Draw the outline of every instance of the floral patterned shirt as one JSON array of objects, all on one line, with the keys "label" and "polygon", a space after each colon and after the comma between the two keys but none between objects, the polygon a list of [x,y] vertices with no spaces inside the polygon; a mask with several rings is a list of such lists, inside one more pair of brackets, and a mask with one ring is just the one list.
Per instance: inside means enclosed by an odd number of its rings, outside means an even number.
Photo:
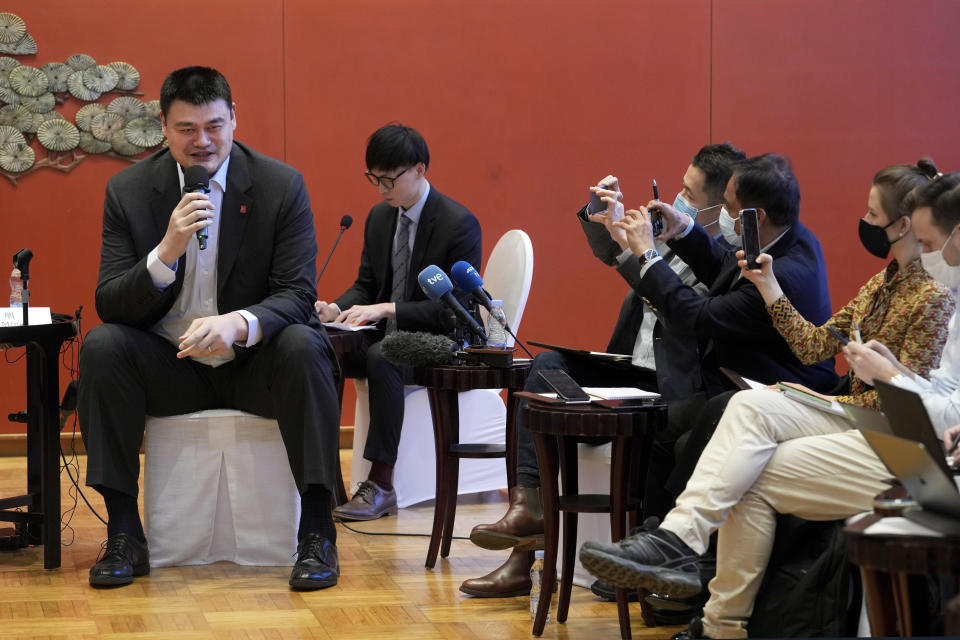
[{"label": "floral patterned shirt", "polygon": [[[887,346],[902,364],[924,377],[939,364],[942,349],[947,339],[949,322],[955,308],[955,302],[949,289],[934,281],[923,269],[918,258],[901,272],[896,261],[892,261],[885,269],[871,278],[860,290],[857,295],[819,328],[803,318],[784,295],[767,307],[774,324],[799,359],[805,364],[812,364],[838,354],[844,346],[825,328],[832,325],[843,334],[852,335],[855,320],[863,341],[876,340]],[[836,397],[838,401],[876,409],[880,409],[877,394],[851,371],[850,394]]]}]

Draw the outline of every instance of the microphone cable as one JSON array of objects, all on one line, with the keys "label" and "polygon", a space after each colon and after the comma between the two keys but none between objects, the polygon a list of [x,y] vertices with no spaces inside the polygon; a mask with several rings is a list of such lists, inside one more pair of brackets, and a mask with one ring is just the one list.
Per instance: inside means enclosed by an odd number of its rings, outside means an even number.
[{"label": "microphone cable", "polygon": [[[385,536],[408,537],[425,537],[429,538],[433,534],[427,533],[393,532],[381,532],[365,531],[354,528],[346,523],[346,521],[340,520],[335,517],[335,522],[340,524],[346,529],[354,533],[371,536]],[[469,540],[469,536],[451,536],[451,540]]]}]

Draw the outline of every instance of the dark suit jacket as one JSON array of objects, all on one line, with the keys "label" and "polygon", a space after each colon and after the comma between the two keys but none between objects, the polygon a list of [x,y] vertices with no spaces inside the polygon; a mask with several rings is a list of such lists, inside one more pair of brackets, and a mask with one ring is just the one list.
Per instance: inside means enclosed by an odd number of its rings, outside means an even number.
[{"label": "dark suit jacket", "polygon": [[[321,327],[312,304],[316,298],[314,280],[317,249],[309,197],[301,174],[284,163],[255,152],[235,141],[230,156],[225,193],[221,209],[217,267],[217,300],[220,314],[245,308],[258,318],[266,343],[283,328],[296,322]],[[165,149],[112,177],[107,185],[104,211],[100,270],[95,298],[98,314],[104,322],[125,324],[147,330],[167,313],[182,289],[185,268],[183,255],[178,260],[175,282],[160,292],[154,285],[146,267],[146,257],[164,236],[171,213],[182,198],[174,159]]]},{"label": "dark suit jacket", "polygon": [[[656,322],[653,333],[653,343],[658,391],[667,401],[688,396],[703,387],[696,337],[667,330],[662,322]],[[645,314],[651,311],[644,309],[644,300],[632,288],[627,294],[622,304],[617,321],[606,350],[611,353],[632,354]],[[618,266],[617,257],[623,251],[610,237],[604,225],[588,220],[585,207],[576,214],[594,255],[607,265]],[[693,287],[698,282],[691,271],[681,281]],[[669,256],[665,256],[665,261],[669,262]]]},{"label": "dark suit jacket", "polygon": [[[452,264],[463,259],[479,271],[481,267],[481,228],[475,216],[463,206],[442,194],[431,185],[418,224],[409,266],[407,288],[408,301],[397,303],[397,330],[443,332],[444,328],[440,321],[441,302],[429,300],[420,288],[417,278],[422,268],[435,264],[449,276]],[[342,311],[354,305],[366,305],[391,301],[393,270],[391,258],[397,222],[397,208],[382,201],[372,208],[365,222],[364,241],[358,275],[353,285],[335,301]],[[457,295],[465,306],[468,295],[458,291]]]},{"label": "dark suit jacket", "polygon": [[[799,382],[819,391],[830,392],[838,383],[832,358],[813,365],[802,365],[773,325],[761,295],[753,284],[741,277],[735,253],[722,245],[697,224],[687,237],[669,242],[669,246],[692,268],[698,279],[710,287],[708,295],[701,295],[682,282],[663,260],[653,264],[641,279],[639,261],[634,255],[618,268],[637,293],[643,297],[672,332],[696,335],[699,345],[708,391],[715,392],[729,385],[718,371],[718,366],[725,366],[747,377],[763,382],[790,381]],[[831,310],[824,259],[817,238],[798,221],[770,249],[777,278],[784,292],[799,312],[808,320],[820,326],[830,318]]]}]

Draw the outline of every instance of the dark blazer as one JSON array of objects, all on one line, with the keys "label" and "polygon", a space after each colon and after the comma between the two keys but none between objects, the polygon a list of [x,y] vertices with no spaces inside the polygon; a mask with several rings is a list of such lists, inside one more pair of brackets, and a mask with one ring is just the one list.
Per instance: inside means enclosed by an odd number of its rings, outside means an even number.
[{"label": "dark blazer", "polygon": [[[794,380],[824,393],[833,390],[838,383],[832,357],[814,365],[802,365],[774,326],[761,296],[755,285],[741,277],[735,253],[710,236],[698,223],[687,237],[669,242],[669,246],[691,267],[699,280],[709,286],[709,295],[701,295],[682,282],[663,260],[653,264],[641,279],[639,261],[634,255],[618,268],[637,293],[654,309],[670,331],[696,335],[709,391],[716,391],[728,385],[717,369],[723,365],[747,377],[766,383]],[[778,282],[796,309],[809,321],[821,325],[832,316],[824,260],[819,242],[798,220],[770,249]]]},{"label": "dark blazer", "polygon": [[[421,270],[430,265],[435,265],[449,275],[453,263],[462,260],[468,262],[479,271],[481,267],[481,227],[475,216],[463,206],[439,192],[431,185],[418,224],[409,266],[407,288],[408,301],[397,303],[397,330],[444,332],[440,317],[442,303],[429,300],[416,281]],[[365,221],[364,240],[358,274],[355,283],[335,301],[342,311],[354,305],[366,305],[391,301],[393,270],[391,258],[397,222],[397,208],[382,201],[372,208]],[[469,295],[458,291],[454,293],[465,306]]]},{"label": "dark blazer", "polygon": [[[703,387],[696,337],[667,330],[662,322],[656,322],[653,333],[653,344],[658,390],[665,399],[670,400],[686,397]],[[624,300],[606,350],[611,353],[632,354],[643,321],[644,313],[652,312],[644,309],[644,300],[631,288]],[[584,233],[595,256],[609,266],[618,266],[617,258],[622,251],[617,243],[613,241],[604,225],[588,220],[585,206],[577,215]],[[690,270],[680,281],[691,286],[698,282]],[[669,262],[670,256],[665,256],[665,261]]]},{"label": "dark blazer", "polygon": [[[296,322],[321,327],[312,304],[316,297],[314,279],[317,248],[308,194],[301,173],[284,163],[255,152],[235,141],[230,156],[225,195],[221,206],[217,269],[217,294],[219,314],[245,309],[257,317],[266,343],[283,328]],[[125,324],[147,330],[167,313],[182,289],[185,269],[183,255],[178,260],[175,282],[162,291],[156,289],[146,267],[146,256],[163,238],[172,212],[182,197],[175,162],[168,150],[163,150],[113,176],[108,182],[104,210],[100,269],[95,299],[98,314],[104,322]]]}]

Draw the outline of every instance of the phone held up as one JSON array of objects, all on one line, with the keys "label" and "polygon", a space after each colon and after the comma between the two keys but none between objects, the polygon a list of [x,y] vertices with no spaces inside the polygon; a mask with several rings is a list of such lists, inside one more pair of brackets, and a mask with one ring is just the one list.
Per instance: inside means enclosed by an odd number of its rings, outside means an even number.
[{"label": "phone held up", "polygon": [[[653,236],[655,237],[660,235],[663,231],[663,224],[662,215],[658,208],[656,209],[651,209],[650,212],[651,221]],[[653,199],[659,201],[659,194],[658,185],[656,179],[652,180]]]},{"label": "phone held up", "polygon": [[538,374],[545,383],[557,393],[558,397],[567,402],[576,403],[585,403],[590,402],[590,396],[564,371],[560,369],[538,370]]},{"label": "phone held up", "polygon": [[747,263],[747,269],[754,270],[760,269],[757,259],[760,253],[760,247],[758,221],[758,211],[754,208],[748,208],[740,211],[741,235],[742,233],[744,257]]},{"label": "phone held up", "polygon": [[[592,190],[590,192],[589,202],[587,206],[586,213],[589,214],[599,213],[607,209],[607,204],[601,200],[600,195]],[[610,185],[598,184],[597,186],[604,189],[610,189]]]}]

